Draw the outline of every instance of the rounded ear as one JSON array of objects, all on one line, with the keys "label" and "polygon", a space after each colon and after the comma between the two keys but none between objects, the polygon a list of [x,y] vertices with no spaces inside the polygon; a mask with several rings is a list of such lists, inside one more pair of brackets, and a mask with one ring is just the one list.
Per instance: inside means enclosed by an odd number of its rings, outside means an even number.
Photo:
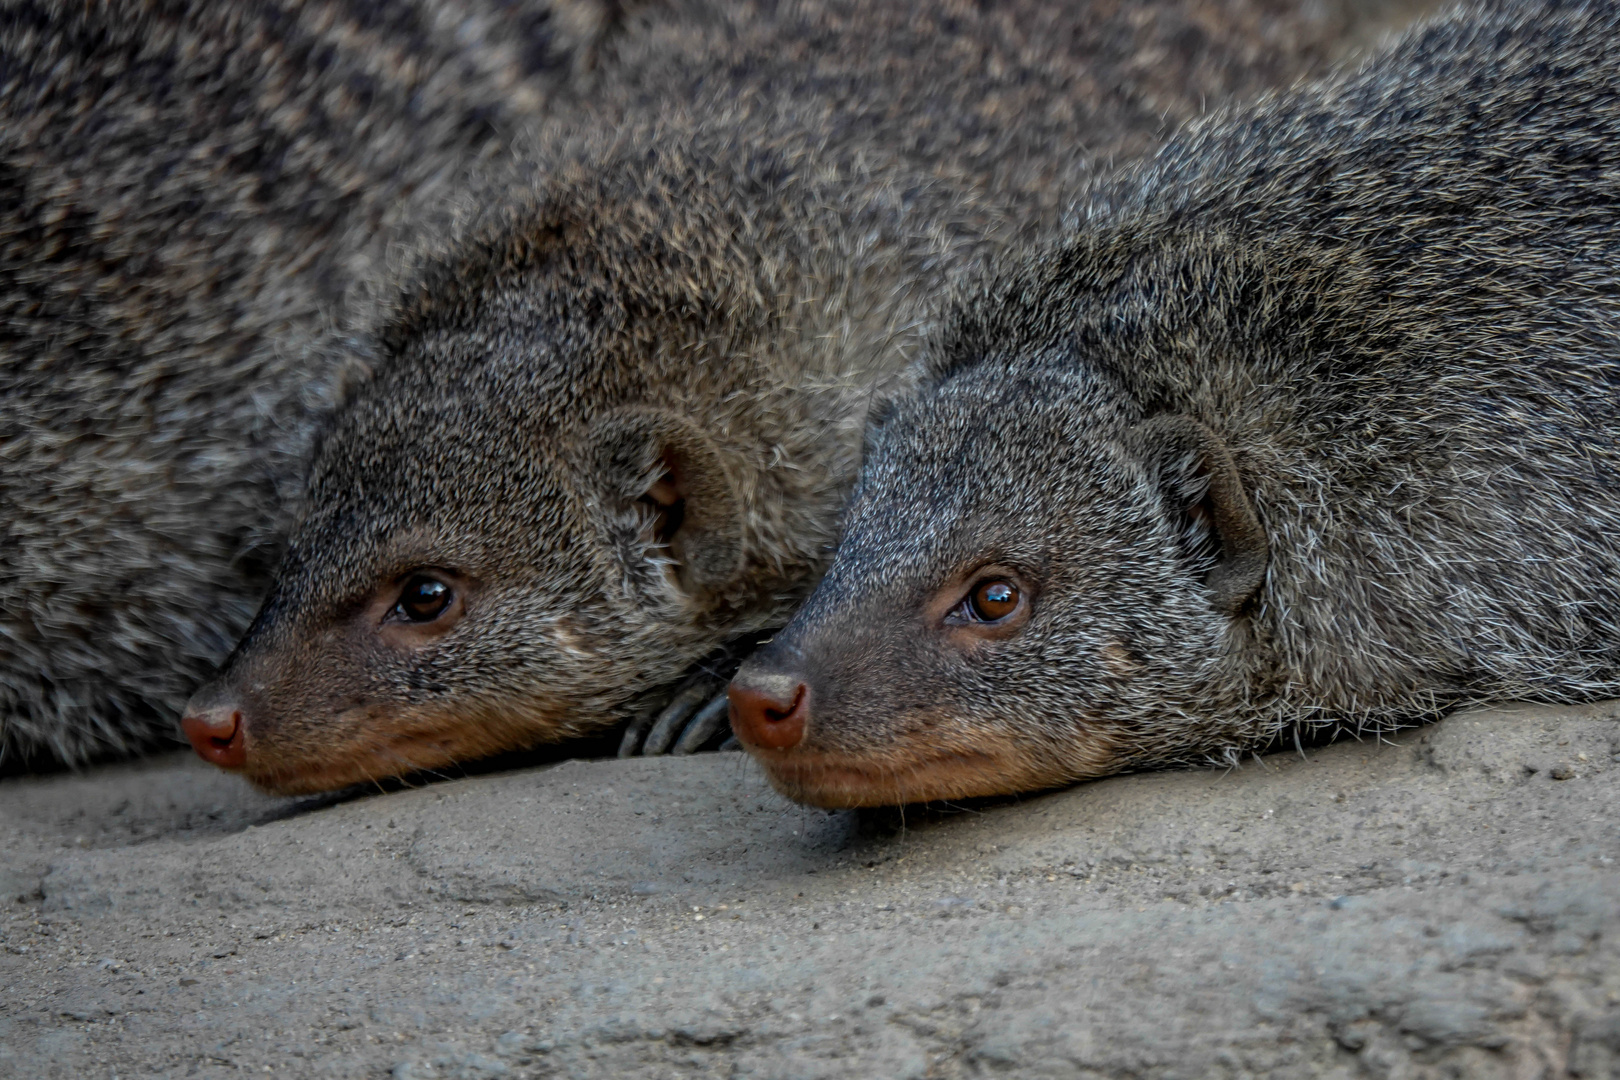
[{"label": "rounded ear", "polygon": [[1183,415],[1166,414],[1149,419],[1133,430],[1133,437],[1144,460],[1156,473],[1167,503],[1184,513],[1183,531],[1193,552],[1214,554],[1215,562],[1205,578],[1215,610],[1235,616],[1262,585],[1269,560],[1269,547],[1265,532],[1245,491],[1230,451],[1218,435],[1196,420]]},{"label": "rounded ear", "polygon": [[684,588],[691,594],[728,585],[741,570],[744,551],[743,514],[740,500],[716,444],[690,420],[668,409],[640,405],[617,410],[591,423],[589,465],[608,498],[626,508],[637,503],[653,509],[655,542],[666,547]]}]

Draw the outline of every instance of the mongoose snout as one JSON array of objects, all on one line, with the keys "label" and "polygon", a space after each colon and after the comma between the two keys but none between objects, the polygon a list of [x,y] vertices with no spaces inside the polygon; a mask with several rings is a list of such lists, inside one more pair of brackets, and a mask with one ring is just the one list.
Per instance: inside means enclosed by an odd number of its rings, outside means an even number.
[{"label": "mongoose snout", "polygon": [[182,730],[199,756],[210,763],[225,769],[237,770],[246,764],[246,755],[243,718],[240,710],[229,704],[205,708],[195,704],[190,706],[182,720]]},{"label": "mongoose snout", "polygon": [[1456,13],[1419,29],[1362,71],[1209,120],[1088,194],[1068,242],[1008,266],[957,296],[923,353],[919,390],[876,423],[834,562],[799,614],[738,672],[742,686],[804,684],[809,702],[802,739],[787,750],[749,744],[777,788],[827,807],[1021,792],[1137,767],[1237,762],[1251,750],[1305,733],[1375,733],[1490,700],[1600,700],[1620,692],[1620,300],[1612,275],[1620,228],[1620,6],[1514,4]]},{"label": "mongoose snout", "polygon": [[809,688],[803,681],[792,676],[755,670],[745,678],[734,678],[728,689],[732,731],[745,746],[771,750],[790,750],[802,741],[811,706]]},{"label": "mongoose snout", "polygon": [[[472,752],[453,719],[432,723],[431,710],[411,709],[408,717],[379,718],[375,690],[345,657],[380,668],[388,661],[397,669],[420,661],[478,605],[479,582],[448,568],[430,565],[391,575],[365,596],[344,604],[314,642],[291,643],[266,632],[262,616],[248,640],[227,662],[224,673],[195,694],[187,705],[180,727],[200,757],[221,768],[243,772],[264,787],[293,792],[397,773],[405,761],[422,768],[444,763],[446,747]],[[355,747],[345,733],[356,724],[377,727],[383,736]],[[291,776],[319,778],[315,785]],[[324,714],[326,725],[309,721]]]}]

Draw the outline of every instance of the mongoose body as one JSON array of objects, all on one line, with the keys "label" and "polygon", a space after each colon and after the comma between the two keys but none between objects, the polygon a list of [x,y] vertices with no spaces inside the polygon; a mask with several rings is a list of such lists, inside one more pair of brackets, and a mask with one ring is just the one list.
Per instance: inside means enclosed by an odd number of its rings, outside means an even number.
[{"label": "mongoose body", "polygon": [[[571,6],[340,0],[19,1],[0,5],[0,463],[0,768],[126,753],[173,739],[179,708],[251,621],[297,512],[312,436],[364,359],[349,338],[367,323],[364,282],[386,275],[390,246],[406,242],[465,173],[508,155],[512,134],[545,107],[569,69],[570,38],[545,17]],[[583,0],[579,41],[595,42]]]},{"label": "mongoose body", "polygon": [[1091,194],[1067,240],[962,292],[925,351],[923,387],[877,426],[838,552],[824,580],[787,628],[744,664],[732,686],[733,726],[784,793],[826,807],[1022,792],[1116,771],[1176,763],[1224,762],[1302,730],[1374,732],[1426,720],[1465,703],[1501,699],[1586,700],[1620,695],[1620,112],[1620,6],[1603,2],[1460,11],[1416,31],[1359,73],[1205,121]]},{"label": "mongoose body", "polygon": [[867,404],[895,379],[924,306],[956,267],[1055,214],[1058,196],[1093,162],[1151,147],[1166,122],[1196,114],[1205,100],[1276,83],[1312,60],[1310,47],[1265,45],[1256,7],[1155,4],[1150,12],[1017,4],[987,12],[925,2],[903,5],[825,4],[782,9],[773,20],[727,14],[718,32],[681,45],[685,84],[647,101],[630,92],[599,107],[617,120],[606,135],[587,129],[538,156],[535,182],[509,195],[433,257],[375,335],[376,373],[336,418],[316,458],[304,518],[261,614],[219,676],[192,701],[185,724],[204,756],[278,792],[318,790],[602,730],[623,720],[721,643],[784,620],[823,570],[859,459]]}]

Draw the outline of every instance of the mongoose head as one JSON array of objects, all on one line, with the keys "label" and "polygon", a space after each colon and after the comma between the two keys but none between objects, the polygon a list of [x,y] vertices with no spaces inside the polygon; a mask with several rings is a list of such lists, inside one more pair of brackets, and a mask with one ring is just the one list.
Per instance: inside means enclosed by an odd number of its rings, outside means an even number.
[{"label": "mongoose head", "polygon": [[[219,725],[219,754],[203,754],[276,792],[318,790],[455,762],[588,730],[601,719],[603,689],[665,680],[680,670],[685,642],[709,615],[740,560],[740,512],[717,452],[708,437],[674,412],[649,407],[580,418],[595,430],[551,430],[490,397],[506,388],[496,379],[467,398],[450,386],[423,381],[402,396],[427,406],[406,416],[380,402],[352,410],[322,456],[311,491],[316,509],[296,533],[269,599],[221,675],[192,701],[186,725]],[[367,396],[401,390],[395,379],[384,379]],[[348,455],[356,447],[367,447],[375,456]]]},{"label": "mongoose head", "polygon": [[1207,698],[1224,677],[1223,659],[1266,572],[1266,541],[1228,449],[1210,428],[1184,415],[1137,416],[1098,372],[1064,364],[986,361],[954,374],[894,411],[876,432],[834,563],[792,622],[741,668],[731,688],[733,729],[784,795],[824,807],[878,805],[1034,790],[1120,770],[1142,757],[1171,755],[1193,719],[1177,710]]},{"label": "mongoose head", "polygon": [[[745,520],[777,480],[761,479],[750,455],[760,447],[794,454],[793,437],[761,431],[746,409],[835,445],[842,423],[857,454],[861,416],[819,429],[756,383],[778,358],[764,326],[783,327],[748,294],[750,267],[726,264],[725,244],[746,229],[692,191],[671,190],[668,204],[616,206],[611,192],[532,214],[430,274],[381,343],[378,371],[345,407],[315,456],[304,517],[258,617],[216,679],[192,699],[184,726],[203,756],[279,793],[322,790],[576,736],[622,720],[635,694],[671,681],[752,616],[779,620],[808,587],[809,569],[791,547],[756,555],[773,526]],[[794,503],[813,515],[853,478],[853,460],[831,479],[813,469],[794,471],[809,486]],[[801,548],[827,550],[834,511],[820,533],[791,518],[779,523]],[[802,303],[787,287],[768,302]],[[837,412],[831,387],[822,387],[821,405]]]}]

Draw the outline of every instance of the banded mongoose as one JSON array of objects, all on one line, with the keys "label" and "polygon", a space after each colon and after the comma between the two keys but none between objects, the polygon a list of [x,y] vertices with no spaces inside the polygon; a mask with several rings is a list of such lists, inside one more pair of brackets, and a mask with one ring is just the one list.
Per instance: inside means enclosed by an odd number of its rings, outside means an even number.
[{"label": "banded mongoose", "polygon": [[[1240,3],[1081,8],[1024,3],[984,10],[954,3],[867,4],[850,1],[727,16],[722,31],[681,45],[686,91],[622,100],[616,127],[540,156],[537,182],[510,195],[425,268],[376,337],[376,371],[323,438],[303,519],[260,615],[217,679],[191,702],[185,725],[202,755],[274,792],[312,792],[602,730],[644,711],[647,690],[669,685],[719,644],[782,622],[821,573],[857,466],[867,403],[903,361],[924,301],[977,252],[1057,212],[1058,196],[1090,162],[1147,149],[1167,122],[1196,114],[1205,100],[1277,84],[1319,55],[1298,18],[1275,21],[1300,41],[1266,45],[1265,10]],[[658,750],[704,697],[701,678],[645,738]],[[723,697],[680,736],[686,750],[724,724]]]},{"label": "banded mongoose", "polygon": [[878,423],[838,551],[825,578],[788,627],[744,664],[731,687],[734,728],[782,793],[819,806],[858,806],[1020,792],[1152,765],[1223,762],[1297,733],[1374,732],[1429,720],[1464,704],[1513,698],[1565,702],[1620,696],[1620,56],[1620,5],[1603,0],[1460,10],[1421,28],[1361,72],[1202,121],[1087,199],[1067,240],[964,289],[925,350],[923,386]]},{"label": "banded mongoose", "polygon": [[296,513],[313,433],[360,358],[344,339],[365,322],[365,281],[387,275],[390,247],[408,239],[469,170],[481,172],[505,158],[528,121],[601,74],[587,71],[593,51],[613,45],[618,4],[367,0],[13,0],[0,7],[0,489],[0,770],[138,751],[174,738],[179,708],[251,621]]}]

